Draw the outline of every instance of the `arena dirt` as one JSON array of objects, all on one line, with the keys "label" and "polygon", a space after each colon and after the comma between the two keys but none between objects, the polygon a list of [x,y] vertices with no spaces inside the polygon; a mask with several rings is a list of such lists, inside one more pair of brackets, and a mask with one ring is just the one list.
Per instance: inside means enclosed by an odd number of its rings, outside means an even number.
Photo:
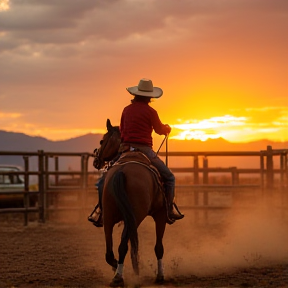
[{"label": "arena dirt", "polygon": [[[208,212],[203,210],[196,211],[186,210],[184,219],[172,225],[167,227],[164,238],[164,265],[166,280],[162,287],[288,287],[288,224],[275,212],[262,207],[257,209],[218,210]],[[29,222],[28,226],[24,226],[22,216],[0,215],[0,288],[25,287],[55,287],[59,288],[66,287],[107,287],[113,276],[113,271],[105,261],[105,246],[103,229],[94,227],[91,223],[86,220],[88,214],[84,213],[82,221],[74,221],[79,218],[72,214],[65,214],[41,224],[36,220]],[[124,274],[126,287],[154,287],[156,264],[154,252],[155,239],[154,222],[149,216],[139,228],[140,253],[140,278],[134,277],[128,253],[125,262]],[[114,252],[116,256],[122,225],[114,227]]]}]

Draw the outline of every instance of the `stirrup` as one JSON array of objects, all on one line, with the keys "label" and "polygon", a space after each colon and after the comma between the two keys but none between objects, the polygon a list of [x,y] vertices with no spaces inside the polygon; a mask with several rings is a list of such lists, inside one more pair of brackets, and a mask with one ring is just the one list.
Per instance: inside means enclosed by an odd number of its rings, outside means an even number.
[{"label": "stirrup", "polygon": [[90,216],[88,217],[88,221],[90,221],[94,226],[99,227],[103,227],[102,215],[102,211],[101,214],[100,212],[97,220],[95,220]]},{"label": "stirrup", "polygon": [[175,221],[174,219],[170,219],[167,215],[167,218],[166,223],[170,225],[171,225],[176,222]]},{"label": "stirrup", "polygon": [[174,201],[173,203],[172,203],[174,207],[180,216],[183,216],[181,219],[184,217],[184,213],[183,215],[178,208],[178,207]]},{"label": "stirrup", "polygon": [[90,221],[89,218],[92,217],[92,216],[99,206],[99,202],[94,208],[90,215],[88,217],[89,222]]},{"label": "stirrup", "polygon": [[[170,224],[170,225],[174,223],[175,221],[180,220],[183,218],[184,218],[184,214],[181,213],[178,208],[176,204],[176,203],[173,202],[172,205],[172,211],[171,211],[172,213],[169,213],[169,209],[167,209],[167,219],[166,223]],[[173,212],[173,207],[174,207],[176,211],[178,214],[178,215],[174,213]],[[173,215],[174,214],[176,218],[171,217],[170,218],[171,214]]]},{"label": "stirrup", "polygon": [[99,219],[97,221],[93,223],[93,225],[100,228],[103,227],[103,221]]},{"label": "stirrup", "polygon": [[[88,221],[92,222],[94,226],[99,227],[103,227],[102,211],[98,212],[96,211],[99,206],[99,202],[95,207],[91,214],[88,217]],[[96,220],[94,220],[92,216],[93,216],[94,213],[98,215],[98,219]]]}]

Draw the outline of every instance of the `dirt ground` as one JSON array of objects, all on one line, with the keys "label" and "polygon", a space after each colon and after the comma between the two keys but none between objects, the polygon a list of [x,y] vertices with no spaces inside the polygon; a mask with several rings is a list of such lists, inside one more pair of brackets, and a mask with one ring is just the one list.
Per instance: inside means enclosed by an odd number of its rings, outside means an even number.
[{"label": "dirt ground", "polygon": [[[272,219],[262,212],[229,212],[217,211],[210,213],[186,210],[184,219],[172,225],[167,227],[164,238],[164,265],[166,281],[161,287],[288,287],[288,226],[286,221],[282,222],[276,217]],[[97,228],[87,221],[87,214],[83,215],[83,219],[80,223],[73,220],[78,217],[71,215],[59,216],[58,221],[50,220],[43,224],[36,220],[29,222],[28,226],[24,226],[21,216],[0,215],[0,288],[25,287],[33,288],[38,287],[81,287],[85,288],[100,287],[107,287],[113,276],[113,271],[105,261],[105,248],[103,228]],[[153,219],[148,217],[139,228],[140,253],[140,275],[137,279],[132,272],[129,253],[125,261],[124,278],[126,287],[154,287],[156,261],[154,253],[155,236]],[[115,227],[114,252],[116,256],[122,225]]]}]

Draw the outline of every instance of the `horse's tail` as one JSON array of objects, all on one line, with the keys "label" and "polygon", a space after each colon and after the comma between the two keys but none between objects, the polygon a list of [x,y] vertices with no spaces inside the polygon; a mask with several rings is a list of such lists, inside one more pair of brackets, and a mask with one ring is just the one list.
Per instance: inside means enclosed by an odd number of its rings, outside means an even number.
[{"label": "horse's tail", "polygon": [[138,256],[138,237],[136,220],[133,209],[129,201],[125,188],[125,182],[126,178],[124,172],[119,170],[114,174],[113,185],[113,192],[116,203],[122,215],[124,222],[124,229],[122,233],[122,238],[124,237],[125,240],[130,240],[131,247],[130,250],[131,257],[133,269],[136,274],[139,274],[139,270],[138,263],[139,263]]}]

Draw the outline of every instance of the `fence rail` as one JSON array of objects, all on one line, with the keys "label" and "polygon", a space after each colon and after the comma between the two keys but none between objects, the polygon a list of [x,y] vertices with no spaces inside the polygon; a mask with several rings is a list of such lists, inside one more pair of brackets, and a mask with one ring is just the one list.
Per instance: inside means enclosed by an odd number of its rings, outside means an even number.
[{"label": "fence rail", "polygon": [[[23,207],[17,208],[13,207],[9,208],[0,207],[0,213],[24,213],[24,224],[27,225],[29,213],[37,213],[40,221],[45,222],[51,211],[69,210],[77,210],[81,213],[95,203],[96,194],[95,183],[102,173],[89,170],[88,163],[90,158],[93,158],[93,154],[89,153],[55,152],[45,152],[41,149],[36,152],[4,151],[0,151],[0,156],[22,156],[24,171],[0,171],[0,175],[21,175],[25,178],[23,191],[4,191],[0,189],[0,201],[9,195],[23,195]],[[196,206],[198,205],[199,192],[204,191],[204,206],[208,208],[208,203],[209,191],[222,189],[231,191],[245,189],[260,189],[264,194],[267,191],[279,190],[284,191],[287,199],[288,175],[288,149],[279,149],[273,150],[271,146],[267,146],[267,150],[257,151],[211,151],[189,152],[168,152],[168,157],[193,157],[192,167],[169,167],[176,174],[176,189],[185,189],[193,192]],[[245,156],[252,157],[259,157],[259,168],[218,167],[208,167],[208,159],[216,156],[221,157],[241,157]],[[80,159],[80,168],[76,171],[66,170],[60,169],[60,157],[75,157]],[[222,185],[209,183],[211,175],[217,173],[229,173],[231,182],[226,185]],[[59,204],[59,195],[75,196],[77,205],[71,207],[66,207]],[[260,180],[258,184],[242,184],[239,176],[245,174],[249,175],[253,174],[258,175]],[[177,184],[178,173],[187,173],[192,176],[193,181],[190,185]],[[30,169],[30,162],[31,157],[37,157],[37,170]],[[37,189],[32,190],[30,180],[31,176],[37,177]],[[36,206],[31,206],[30,202],[32,195],[37,196],[37,202]],[[275,168],[275,157],[279,157],[279,168]],[[159,156],[163,158],[167,154],[160,151]],[[203,157],[202,167],[199,162],[199,157]],[[50,161],[54,162],[52,168]],[[278,174],[277,182],[275,179]]]}]

